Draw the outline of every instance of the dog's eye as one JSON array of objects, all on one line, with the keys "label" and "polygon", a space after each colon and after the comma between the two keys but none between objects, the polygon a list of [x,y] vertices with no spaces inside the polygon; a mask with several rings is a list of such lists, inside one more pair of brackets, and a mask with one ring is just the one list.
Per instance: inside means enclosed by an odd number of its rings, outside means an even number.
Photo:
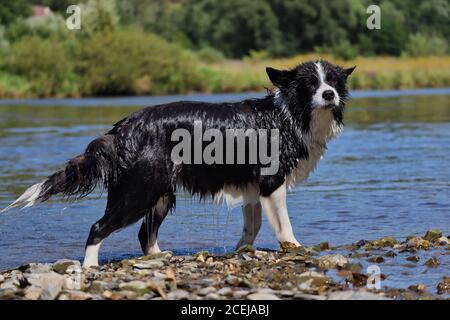
[{"label": "dog's eye", "polygon": [[327,81],[329,85],[334,86],[337,84],[337,80],[336,77],[330,74],[327,77]]}]

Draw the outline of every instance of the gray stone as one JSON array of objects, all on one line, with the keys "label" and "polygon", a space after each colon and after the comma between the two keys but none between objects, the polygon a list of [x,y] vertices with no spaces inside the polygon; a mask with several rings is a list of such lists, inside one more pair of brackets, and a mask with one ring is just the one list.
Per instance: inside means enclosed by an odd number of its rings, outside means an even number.
[{"label": "gray stone", "polygon": [[0,275],[0,283],[2,283],[5,279],[3,275]]},{"label": "gray stone", "polygon": [[254,253],[257,258],[261,260],[262,260],[268,257],[268,253],[264,251],[256,250]]},{"label": "gray stone", "polygon": [[222,297],[216,293],[210,293],[204,297],[206,298],[204,299],[215,300],[220,300]]},{"label": "gray stone", "polygon": [[184,300],[189,299],[189,292],[186,292],[188,291],[177,289],[179,290],[176,290],[172,291],[167,294],[167,298],[171,300]]},{"label": "gray stone", "polygon": [[31,300],[38,300],[41,296],[43,292],[43,288],[39,287],[33,285],[28,287],[27,287],[25,291],[25,298]]},{"label": "gray stone", "polygon": [[116,282],[109,282],[97,280],[96,280],[92,282],[89,288],[89,291],[95,293],[102,293],[103,291],[110,290],[114,290],[120,287],[119,286]]},{"label": "gray stone", "polygon": [[41,273],[25,274],[25,277],[30,284],[43,289],[41,296],[41,299],[46,300],[54,300],[58,295],[65,283],[66,277],[57,273],[52,271],[48,273]]},{"label": "gray stone", "polygon": [[328,300],[388,300],[387,298],[370,292],[358,291],[354,291],[348,290],[350,291],[346,291],[334,292],[328,295]]},{"label": "gray stone", "polygon": [[442,246],[447,245],[449,245],[450,244],[450,240],[446,237],[442,236],[444,237],[440,237],[436,240],[436,244],[437,243]]},{"label": "gray stone", "polygon": [[343,267],[344,266],[349,262],[347,258],[340,254],[329,254],[331,255],[326,255],[319,258],[319,266],[323,269],[327,269],[339,267]]},{"label": "gray stone", "polygon": [[140,258],[138,259],[142,261],[155,260],[159,260],[163,259],[165,260],[169,260],[173,257],[173,253],[170,251],[165,251],[161,252],[149,255]]},{"label": "gray stone", "polygon": [[250,292],[245,290],[235,290],[237,291],[233,291],[233,298],[238,299],[242,299],[248,295],[250,294]]},{"label": "gray stone", "polygon": [[137,280],[134,280],[134,281],[123,283],[119,285],[120,288],[125,290],[136,291],[142,291],[147,289],[147,285],[145,282]]},{"label": "gray stone", "polygon": [[294,294],[293,299],[304,300],[324,300],[327,298],[324,296],[316,295],[306,294],[298,292]]},{"label": "gray stone", "polygon": [[52,271],[52,264],[48,263],[29,263],[27,267],[26,272],[31,273],[47,273],[51,271]]},{"label": "gray stone", "polygon": [[424,235],[423,239],[433,242],[435,240],[436,240],[442,236],[442,234],[441,230],[435,229],[434,230],[430,230],[426,232],[425,237]]},{"label": "gray stone", "polygon": [[256,292],[258,293],[253,293],[248,295],[246,298],[249,300],[279,300],[281,299],[277,296],[271,293],[262,293]]},{"label": "gray stone", "polygon": [[219,295],[224,296],[228,296],[232,295],[232,289],[228,287],[226,287],[219,289],[216,293]]},{"label": "gray stone", "polygon": [[19,283],[15,280],[9,279],[0,284],[0,289],[3,290],[10,290],[17,291],[19,286]]},{"label": "gray stone", "polygon": [[198,291],[197,294],[201,296],[205,296],[211,293],[215,293],[216,292],[216,288],[212,287],[213,286],[210,286],[203,288]]},{"label": "gray stone", "polygon": [[[65,297],[69,298],[67,299],[70,300],[90,300],[94,297],[89,293],[83,292],[84,291],[72,290],[66,290],[59,298],[59,300],[66,300]],[[60,297],[64,295],[65,296],[64,298]]]},{"label": "gray stone", "polygon": [[[79,271],[81,273],[82,271],[80,262],[75,260],[61,259],[60,259],[53,264],[53,271],[60,274],[71,273]],[[71,269],[68,268],[71,267]]]},{"label": "gray stone", "polygon": [[226,277],[225,282],[230,285],[234,286],[238,286],[240,282],[238,277],[231,275],[230,275]]},{"label": "gray stone", "polygon": [[165,265],[164,262],[159,259],[154,259],[156,260],[151,260],[141,261],[133,264],[133,267],[139,269],[159,269],[163,267]]},{"label": "gray stone", "polygon": [[289,290],[281,290],[277,292],[277,294],[283,297],[290,297],[294,296],[295,293],[293,291]]}]

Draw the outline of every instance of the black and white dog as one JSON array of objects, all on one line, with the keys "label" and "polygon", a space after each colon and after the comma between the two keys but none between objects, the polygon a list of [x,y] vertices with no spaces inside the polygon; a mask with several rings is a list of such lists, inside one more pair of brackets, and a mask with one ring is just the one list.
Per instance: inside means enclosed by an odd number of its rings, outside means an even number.
[{"label": "black and white dog", "polygon": [[[84,153],[71,159],[64,169],[53,174],[42,182],[32,186],[6,209],[19,206],[30,206],[38,202],[42,202],[57,194],[82,197],[90,193],[99,183],[108,190],[107,204],[104,216],[92,226],[87,242],[83,267],[98,266],[98,251],[103,240],[113,232],[143,219],[139,234],[140,243],[145,254],[160,252],[156,241],[158,230],[166,215],[175,205],[175,193],[178,188],[202,198],[211,197],[215,199],[222,196],[228,201],[242,205],[244,220],[243,234],[237,246],[253,243],[261,224],[261,206],[265,212],[279,242],[288,242],[299,245],[292,231],[286,204],[287,189],[306,179],[324,153],[327,141],[333,138],[342,130],[344,106],[348,95],[346,80],[356,67],[345,69],[322,60],[306,62],[286,71],[267,68],[267,74],[277,89],[263,98],[233,103],[222,103],[178,102],[145,108],[116,123],[110,131],[90,143]],[[183,161],[174,161],[173,150],[178,146],[172,135],[177,129],[192,134],[194,138],[186,145],[196,147],[200,142],[200,151],[208,149],[208,143],[195,138],[196,125],[200,121],[202,126],[200,134],[211,128],[225,135],[228,129],[254,130],[259,133],[263,130],[271,130],[271,139],[276,136],[278,140],[277,147],[271,146],[271,153],[278,151],[276,171],[263,175],[264,166],[260,160],[251,162],[250,139],[245,139],[243,151],[238,149],[238,141],[231,144],[238,151],[233,153],[228,149],[215,149],[216,155],[222,152],[229,161],[218,160],[211,163],[195,161],[196,155],[183,150]],[[243,152],[245,161],[234,162]]]}]

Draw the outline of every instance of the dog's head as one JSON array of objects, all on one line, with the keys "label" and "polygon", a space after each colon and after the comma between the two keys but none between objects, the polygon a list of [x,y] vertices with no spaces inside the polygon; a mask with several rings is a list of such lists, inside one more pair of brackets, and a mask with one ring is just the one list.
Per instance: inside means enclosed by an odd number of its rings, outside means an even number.
[{"label": "dog's head", "polygon": [[304,62],[291,70],[279,70],[268,67],[266,71],[272,83],[279,89],[279,93],[284,101],[288,106],[293,115],[303,118],[308,117],[311,112],[315,109],[329,110],[333,112],[337,121],[342,123],[342,115],[348,94],[346,83],[348,77],[356,67],[346,69],[323,60]]}]

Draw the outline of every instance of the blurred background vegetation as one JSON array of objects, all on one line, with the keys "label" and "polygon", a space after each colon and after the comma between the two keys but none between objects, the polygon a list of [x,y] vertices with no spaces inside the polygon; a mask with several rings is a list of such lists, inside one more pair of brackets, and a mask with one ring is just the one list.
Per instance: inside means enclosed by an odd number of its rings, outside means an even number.
[{"label": "blurred background vegetation", "polygon": [[[387,89],[450,86],[450,60],[448,42],[450,35],[450,0],[337,0],[255,0],[94,0],[79,1],[69,0],[0,0],[0,97],[95,96],[163,94],[197,92],[225,92],[261,90],[270,85],[264,72],[264,66],[291,67],[307,59],[321,57],[330,59],[344,65],[358,65],[358,71],[351,78],[351,89]],[[81,7],[81,30],[68,30],[65,23],[67,6],[78,3]],[[366,7],[373,3],[381,6],[381,30],[366,29]]]}]

